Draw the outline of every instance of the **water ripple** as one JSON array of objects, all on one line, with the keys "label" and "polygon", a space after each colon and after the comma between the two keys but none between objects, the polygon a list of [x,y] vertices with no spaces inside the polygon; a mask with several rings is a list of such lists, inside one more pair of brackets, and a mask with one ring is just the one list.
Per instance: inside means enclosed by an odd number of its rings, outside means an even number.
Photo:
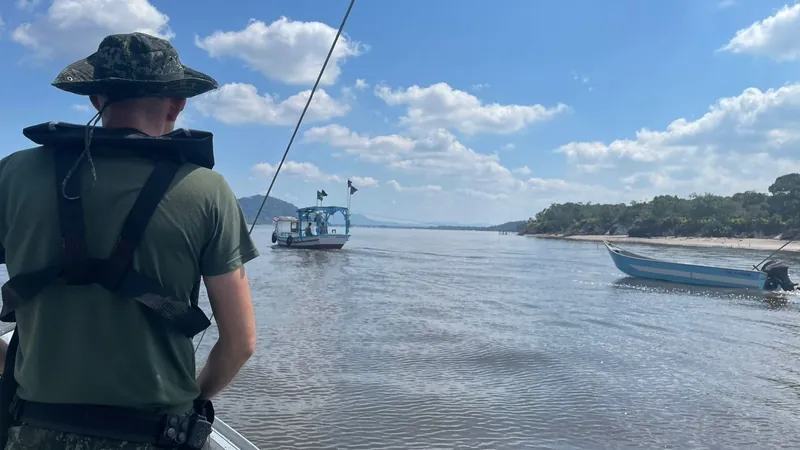
[{"label": "water ripple", "polygon": [[[354,239],[340,252],[270,251],[268,231],[261,228],[255,236],[265,249],[250,269],[259,327],[258,352],[218,400],[218,414],[262,448],[330,449],[436,449],[473,448],[477,449],[800,448],[800,380],[798,300],[629,280],[616,271],[604,249],[592,243],[547,241],[488,233],[356,229]],[[758,255],[681,249],[659,249],[660,253],[674,259],[747,267]],[[203,343],[198,360],[202,362],[216,336],[212,329]]]}]

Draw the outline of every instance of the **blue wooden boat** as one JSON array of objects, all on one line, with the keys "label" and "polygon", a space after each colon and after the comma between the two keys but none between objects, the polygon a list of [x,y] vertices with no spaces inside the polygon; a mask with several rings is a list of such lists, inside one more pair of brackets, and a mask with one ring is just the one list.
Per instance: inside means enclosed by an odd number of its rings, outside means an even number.
[{"label": "blue wooden boat", "polygon": [[618,247],[610,242],[603,241],[616,267],[622,272],[632,277],[658,280],[677,283],[704,286],[726,288],[739,288],[772,291],[780,289],[787,291],[794,290],[796,285],[788,277],[788,266],[785,262],[778,260],[767,260],[760,268],[746,269],[736,269],[665,261],[637,254]]}]

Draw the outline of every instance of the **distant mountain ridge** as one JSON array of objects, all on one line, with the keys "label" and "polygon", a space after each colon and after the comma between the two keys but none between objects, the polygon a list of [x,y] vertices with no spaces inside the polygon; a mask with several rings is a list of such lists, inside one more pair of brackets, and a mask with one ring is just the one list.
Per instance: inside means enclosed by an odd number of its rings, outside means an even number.
[{"label": "distant mountain ridge", "polygon": [[[293,204],[270,196],[265,205],[258,219],[257,224],[271,224],[273,217],[280,216],[296,216],[298,207]],[[252,223],[264,199],[264,195],[256,195],[252,196],[239,198],[239,202],[245,217],[248,223]]]},{"label": "distant mountain ridge", "polygon": [[[383,221],[374,219],[362,214],[355,213],[350,215],[351,226],[358,227],[398,228],[433,229],[474,230],[518,232],[524,228],[526,221],[508,222],[500,225],[478,224],[462,224],[445,222],[439,223],[423,223]],[[298,207],[293,204],[270,196],[265,205],[258,219],[258,224],[271,224],[274,216],[296,216]],[[264,199],[264,195],[255,195],[238,199],[247,222],[252,223]],[[331,225],[343,225],[342,215],[338,214],[331,218]]]}]

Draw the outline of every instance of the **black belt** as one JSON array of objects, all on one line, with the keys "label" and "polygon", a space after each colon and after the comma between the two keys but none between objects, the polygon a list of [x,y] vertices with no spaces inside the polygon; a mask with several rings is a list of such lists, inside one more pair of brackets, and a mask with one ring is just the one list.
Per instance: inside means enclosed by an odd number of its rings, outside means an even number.
[{"label": "black belt", "polygon": [[12,415],[21,423],[62,432],[80,434],[109,439],[149,444],[165,448],[186,449],[201,449],[212,432],[213,408],[209,402],[195,402],[195,408],[200,410],[188,414],[178,415],[161,414],[128,408],[108,406],[71,404],[58,404],[31,402],[15,397],[11,407]]}]

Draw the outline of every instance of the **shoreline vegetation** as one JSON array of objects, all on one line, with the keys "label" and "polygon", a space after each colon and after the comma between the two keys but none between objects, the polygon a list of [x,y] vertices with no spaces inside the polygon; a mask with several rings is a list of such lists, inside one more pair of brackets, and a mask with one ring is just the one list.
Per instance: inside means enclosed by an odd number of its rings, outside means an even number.
[{"label": "shoreline vegetation", "polygon": [[[541,238],[600,242],[604,240],[617,243],[635,243],[655,245],[693,247],[746,249],[764,251],[776,250],[788,240],[800,237],[800,174],[791,173],[779,177],[768,187],[768,193],[748,191],[726,196],[707,194],[693,194],[686,198],[668,195],[655,196],[651,201],[613,204],[574,203],[554,204],[530,218],[521,234]],[[800,252],[800,242],[792,242],[781,251]]]},{"label": "shoreline vegetation", "polygon": [[[617,244],[643,244],[657,246],[702,248],[719,248],[773,252],[786,242],[777,238],[770,239],[754,238],[724,238],[702,237],[682,237],[678,236],[664,237],[641,238],[625,236],[593,235],[570,235],[548,234],[529,234],[525,236],[544,239],[568,240],[599,243],[606,241]],[[800,242],[792,242],[782,249],[781,252],[792,253],[800,253]]]}]

